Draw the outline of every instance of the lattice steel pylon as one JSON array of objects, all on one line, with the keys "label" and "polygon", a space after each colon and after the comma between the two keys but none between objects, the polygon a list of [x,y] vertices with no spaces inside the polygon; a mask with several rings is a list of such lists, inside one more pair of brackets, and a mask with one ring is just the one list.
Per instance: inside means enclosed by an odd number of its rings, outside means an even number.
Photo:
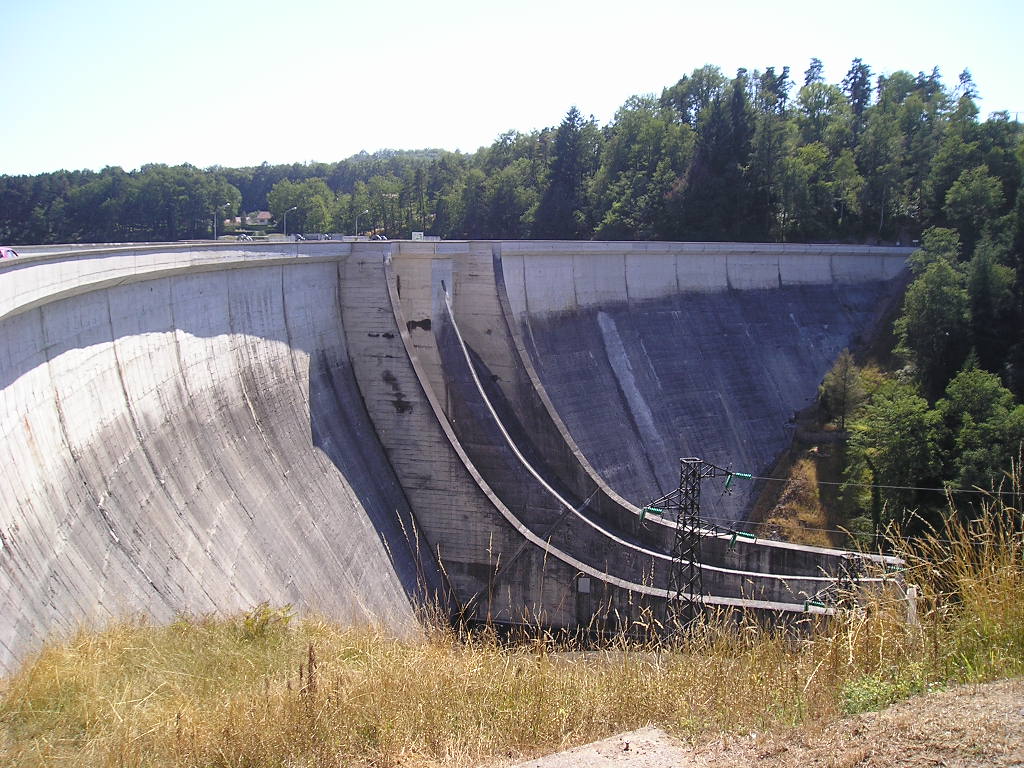
[{"label": "lattice steel pylon", "polygon": [[707,478],[720,477],[730,478],[739,474],[709,463],[697,457],[680,458],[680,472],[679,487],[644,507],[643,513],[670,514],[676,523],[671,556],[672,560],[668,586],[668,612],[669,626],[681,624],[699,615],[704,593],[703,588],[701,558],[701,540],[706,533],[700,517],[701,481]]}]

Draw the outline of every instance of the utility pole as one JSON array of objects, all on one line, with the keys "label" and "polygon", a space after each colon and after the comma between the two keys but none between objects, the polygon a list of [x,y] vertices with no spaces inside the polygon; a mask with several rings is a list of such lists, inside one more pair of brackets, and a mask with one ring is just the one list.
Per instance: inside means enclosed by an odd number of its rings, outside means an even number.
[{"label": "utility pole", "polygon": [[703,590],[701,560],[701,540],[705,534],[700,515],[701,481],[707,478],[727,477],[727,490],[733,477],[750,477],[750,474],[733,472],[695,457],[680,458],[679,488],[645,506],[640,517],[649,512],[662,515],[669,513],[676,524],[671,555],[672,560],[668,586],[668,604],[667,613],[670,623],[682,624],[698,615],[703,601]]}]

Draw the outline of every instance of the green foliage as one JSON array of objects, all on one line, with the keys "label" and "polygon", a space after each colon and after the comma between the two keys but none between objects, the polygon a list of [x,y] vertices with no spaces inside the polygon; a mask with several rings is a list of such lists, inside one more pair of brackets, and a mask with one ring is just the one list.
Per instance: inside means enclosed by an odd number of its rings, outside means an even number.
[{"label": "green foliage", "polygon": [[883,709],[901,700],[920,693],[941,690],[941,684],[928,682],[926,669],[920,664],[911,664],[904,668],[893,667],[886,671],[869,674],[847,681],[841,688],[840,696],[844,713],[850,715]]},{"label": "green foliage", "polygon": [[960,263],[961,245],[957,230],[937,227],[932,227],[924,231],[922,238],[922,246],[909,257],[909,266],[915,275],[921,275],[930,264],[942,260],[955,267]]},{"label": "green foliage", "polygon": [[819,142],[828,147],[833,154],[837,153],[852,140],[852,111],[842,92],[837,86],[818,82],[813,82],[800,89],[798,96],[796,120],[803,142],[807,144]]},{"label": "green foliage", "polygon": [[434,149],[361,153],[344,160],[235,168],[149,165],[133,172],[115,168],[0,178],[0,241],[16,243],[182,239],[210,236],[214,216],[270,209],[282,226],[285,210],[292,231],[381,231],[390,237],[405,237],[414,229],[445,237],[671,239],[807,241],[910,241],[928,226],[958,227],[968,259],[993,218],[1010,210],[1019,219],[1017,199],[1022,177],[1021,126],[998,113],[980,124],[969,72],[949,91],[937,73],[896,72],[876,79],[865,61],[856,58],[839,84],[825,82],[820,59],[811,62],[795,95],[788,68],[740,69],[732,79],[712,64],[695,69],[657,96],[631,96],[604,129],[572,108],[560,125],[525,133],[509,130],[471,155]]},{"label": "green foliage", "polygon": [[595,171],[600,147],[600,135],[593,120],[585,121],[577,108],[572,106],[555,134],[554,149],[548,173],[548,177],[534,225],[534,237],[553,239],[578,239],[587,235],[591,229],[587,223],[588,206],[586,198],[586,184]]},{"label": "green foliage", "polygon": [[[905,511],[917,512],[911,531],[924,520],[933,519],[945,501],[940,494],[915,488],[937,488],[944,482],[952,488],[994,490],[1005,484],[1010,463],[1019,460],[1024,443],[1024,406],[1016,403],[1013,396],[996,375],[979,368],[973,355],[963,369],[950,380],[941,397],[932,408],[911,384],[890,375],[871,385],[863,372],[860,377],[868,396],[851,418],[846,473],[849,483],[844,493],[851,530],[864,534],[876,533],[891,522],[906,522]],[[958,495],[951,502],[966,519],[977,515],[980,496]],[[868,487],[864,484],[894,487]],[[834,371],[844,368],[838,363]]]},{"label": "green foliage", "polygon": [[[912,488],[926,486],[934,472],[936,455],[934,432],[937,416],[912,385],[890,378],[884,382],[858,413],[852,424],[848,455],[848,478],[855,482],[866,482],[878,487],[870,489],[870,499],[860,499],[860,506],[868,507],[876,532],[892,521],[901,521],[906,510],[920,507],[919,499]],[[850,492],[864,494],[864,489],[852,486]]]},{"label": "green foliage", "polygon": [[292,232],[325,232],[334,217],[337,205],[335,196],[322,178],[316,178],[294,183],[286,179],[275,184],[268,195],[268,206],[279,226],[283,228],[285,212],[288,212],[288,229]]},{"label": "green foliage", "polygon": [[950,221],[958,227],[965,242],[972,246],[979,236],[983,226],[1003,205],[1005,201],[999,180],[989,174],[988,166],[983,165],[972,169],[963,171],[946,194],[944,211]]},{"label": "green foliage", "polygon": [[[732,240],[763,239],[767,237],[765,229],[766,213],[770,211],[770,197],[764,197],[763,181],[759,196],[753,188],[751,176],[745,175],[744,170],[750,161],[752,139],[754,134],[753,111],[749,97],[751,78],[746,69],[740,69],[735,77],[702,112],[698,125],[695,152],[688,169],[673,190],[669,203],[672,221],[667,236],[687,240]],[[772,162],[773,147],[763,147],[766,163]],[[753,176],[767,172],[764,167],[758,167]],[[775,139],[769,137],[766,142],[771,145]]]},{"label": "green foliage", "polygon": [[846,429],[846,418],[856,410],[867,394],[859,371],[848,349],[844,349],[824,379],[819,394],[819,399],[829,418],[835,420],[840,430]]},{"label": "green foliage", "polygon": [[1006,469],[1008,457],[1019,455],[1021,443],[1024,439],[1024,405],[1014,405],[1012,393],[1003,386],[997,376],[972,366],[958,373],[947,386],[944,397],[936,403],[935,410],[939,418],[934,428],[935,440],[942,451],[945,465],[945,474],[956,487],[989,489],[998,487]]},{"label": "green foliage", "polygon": [[287,629],[294,616],[291,604],[272,608],[268,602],[263,602],[241,615],[241,637],[246,640],[253,641],[265,639]]},{"label": "green foliage", "polygon": [[676,180],[684,170],[692,152],[692,131],[687,124],[675,121],[672,111],[650,97],[633,97],[617,112],[614,123],[608,128],[602,150],[600,166],[592,181],[592,194],[595,210],[594,215],[598,222],[595,238],[606,239],[652,238],[666,226],[666,201]]},{"label": "green foliage", "polygon": [[945,206],[948,192],[963,172],[970,168],[978,166],[981,161],[981,146],[979,141],[973,139],[978,129],[973,117],[965,120],[957,112],[950,118],[950,125],[945,138],[932,159],[931,168],[922,188],[922,194],[927,210],[927,219],[937,224],[946,224]]},{"label": "green foliage", "polygon": [[961,366],[969,349],[969,302],[963,275],[943,258],[928,265],[907,290],[902,311],[895,324],[898,341],[897,351],[914,364],[927,393],[936,394],[941,392],[946,383]]},{"label": "green foliage", "polygon": [[922,248],[912,255],[909,266],[917,277],[908,290],[902,312],[895,325],[899,341],[897,351],[914,364],[920,382],[931,399],[937,398],[973,348],[982,369],[1006,374],[1008,382],[1013,380],[1012,347],[1018,342],[1023,314],[1019,298],[1018,276],[1009,265],[1017,258],[1008,225],[1013,216],[987,221],[986,231],[967,262],[962,264],[960,232],[953,229],[933,227],[924,231]]},{"label": "green foliage", "polygon": [[684,76],[673,86],[664,90],[660,99],[661,104],[674,110],[678,121],[694,129],[703,117],[706,109],[723,93],[728,79],[717,66],[706,65],[695,70],[688,76]]},{"label": "green foliage", "polygon": [[984,236],[967,266],[967,284],[970,301],[971,337],[982,368],[994,371],[1000,370],[1014,340],[1015,331],[1019,331],[1021,314],[1015,300],[1015,276],[1012,269],[998,262],[1008,256],[1007,250]]},{"label": "green foliage", "polygon": [[864,116],[870,103],[872,95],[871,80],[871,71],[869,66],[865,64],[861,58],[854,58],[851,67],[842,82],[842,88],[848,99],[854,118],[853,128],[855,136],[860,133],[864,125]]}]

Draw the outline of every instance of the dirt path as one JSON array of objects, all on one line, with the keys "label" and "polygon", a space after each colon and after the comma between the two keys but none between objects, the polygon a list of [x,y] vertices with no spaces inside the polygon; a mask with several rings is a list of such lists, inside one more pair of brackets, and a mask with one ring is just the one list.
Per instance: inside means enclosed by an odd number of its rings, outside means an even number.
[{"label": "dirt path", "polygon": [[818,731],[803,729],[772,735],[731,736],[690,747],[653,728],[643,729],[520,765],[524,768],[735,768],[754,765],[763,768],[870,768],[945,766],[968,768],[1024,766],[1024,679],[959,687],[935,694],[912,698],[881,712],[864,714],[838,722]]}]

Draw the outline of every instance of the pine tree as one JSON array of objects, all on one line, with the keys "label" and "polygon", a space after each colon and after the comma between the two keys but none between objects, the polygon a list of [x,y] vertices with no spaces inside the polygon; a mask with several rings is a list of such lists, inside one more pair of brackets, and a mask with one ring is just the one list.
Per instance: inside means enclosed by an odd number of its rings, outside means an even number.
[{"label": "pine tree", "polygon": [[534,224],[533,237],[548,239],[576,239],[585,235],[583,221],[586,204],[584,181],[588,174],[587,143],[584,136],[585,123],[578,109],[572,106],[556,132],[553,155],[549,169],[548,183],[543,194]]},{"label": "pine tree", "polygon": [[840,430],[845,430],[847,417],[863,402],[865,394],[861,381],[860,374],[848,349],[843,349],[833,366],[823,380],[820,392],[820,400],[830,418],[835,419]]},{"label": "pine tree", "polygon": [[804,85],[805,87],[814,83],[824,83],[823,68],[822,62],[819,58],[815,57],[811,59],[809,67],[804,73]]},{"label": "pine tree", "polygon": [[866,123],[865,113],[871,101],[872,92],[870,67],[859,58],[854,58],[851,67],[842,82],[842,88],[848,99],[854,116],[852,128],[855,143]]}]

